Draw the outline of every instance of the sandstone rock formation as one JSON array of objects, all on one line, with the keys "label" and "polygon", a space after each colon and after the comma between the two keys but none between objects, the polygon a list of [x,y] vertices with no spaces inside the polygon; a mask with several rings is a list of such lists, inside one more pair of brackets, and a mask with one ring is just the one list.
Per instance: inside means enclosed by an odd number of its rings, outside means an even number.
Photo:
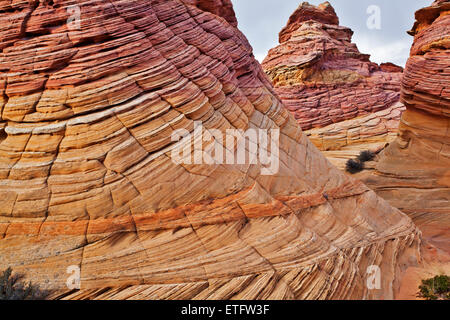
[{"label": "sandstone rock formation", "polygon": [[402,86],[402,101],[408,109],[403,113],[400,125],[400,136],[379,157],[375,172],[364,173],[360,176],[381,196],[386,199],[393,205],[411,216],[423,233],[426,240],[450,254],[450,14],[450,1],[435,1],[430,7],[419,10],[416,14],[416,22],[410,33],[414,38],[411,54],[406,66]]},{"label": "sandstone rock formation", "polygon": [[[58,298],[153,299],[380,299],[394,297],[406,267],[417,263],[419,258],[420,233],[408,217],[388,204],[364,185],[334,168],[308,140],[294,119],[278,99],[246,40],[234,25],[208,11],[177,0],[37,1],[0,2],[0,113],[0,270],[9,266],[46,288],[66,291],[67,267],[74,266],[81,269],[81,290],[71,294],[63,293]],[[210,154],[212,145],[222,151],[224,142],[217,139],[172,141],[171,136],[178,128],[195,133],[195,121],[201,121],[207,133],[232,129],[272,130],[279,133],[279,149],[271,145],[271,153],[279,152],[279,170],[263,174],[266,164],[179,163],[175,159],[173,150],[194,148],[202,157]],[[379,266],[382,274],[382,290],[368,290],[366,269],[371,265]],[[258,138],[258,153],[269,151],[267,145]],[[229,147],[224,152],[234,156],[239,150]],[[73,20],[73,12],[80,14]]]},{"label": "sandstone rock formation", "polygon": [[384,64],[380,66],[369,61],[369,55],[361,54],[355,44],[351,43],[353,32],[350,28],[339,26],[339,20],[332,6],[327,1],[317,7],[304,2],[298,8],[290,18],[286,27],[280,32],[279,39],[280,45],[270,50],[263,63],[263,68],[272,80],[277,93],[286,107],[293,113],[303,130],[325,126],[389,108],[399,100],[399,96],[402,68],[391,64]]},{"label": "sandstone rock formation", "polygon": [[369,150],[377,154],[398,137],[398,127],[401,115],[405,108],[403,104],[399,102],[386,109],[349,120],[344,121],[321,128],[315,128],[304,132],[313,143],[327,158],[333,164],[344,171],[347,160],[356,158],[362,151]]}]

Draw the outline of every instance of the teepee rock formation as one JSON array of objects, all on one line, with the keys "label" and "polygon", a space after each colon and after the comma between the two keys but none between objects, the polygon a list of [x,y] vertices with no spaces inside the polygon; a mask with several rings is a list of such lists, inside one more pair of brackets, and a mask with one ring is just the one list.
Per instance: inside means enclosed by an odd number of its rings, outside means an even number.
[{"label": "teepee rock formation", "polygon": [[416,23],[409,33],[414,36],[414,41],[404,74],[401,98],[407,109],[402,115],[399,138],[380,155],[375,172],[365,179],[368,185],[393,205],[411,216],[422,231],[425,238],[438,247],[450,253],[450,14],[450,1],[436,1],[429,7],[419,10],[416,14]]},{"label": "teepee rock formation", "polygon": [[[11,267],[44,287],[64,292],[68,278],[77,267],[81,274],[81,291],[58,297],[70,299],[98,298],[111,299],[381,299],[394,297],[405,268],[419,261],[420,233],[409,217],[391,206],[360,182],[347,176],[332,166],[308,140],[292,116],[277,97],[243,34],[212,10],[175,0],[110,0],[66,1],[1,2],[0,59],[1,120],[0,170],[0,269]],[[252,130],[271,134],[271,145],[259,137],[256,143],[259,156],[270,151],[278,165],[268,171],[267,162],[244,164],[205,163],[212,147],[234,157],[240,150],[210,136],[228,130]],[[377,266],[381,272],[381,290],[367,286],[368,266]],[[175,156],[180,149],[194,151],[195,158],[181,162]],[[194,139],[172,140],[178,128],[194,134]],[[200,121],[204,132],[203,138],[196,135]],[[255,150],[250,144],[246,150],[250,153]]]},{"label": "teepee rock formation", "polygon": [[400,84],[402,68],[391,64],[378,65],[369,60],[369,55],[360,53],[356,45],[351,42],[353,31],[346,27],[339,26],[339,19],[330,3],[326,2],[316,7],[304,1],[291,16],[286,27],[279,34],[279,45],[270,50],[262,65],[265,71],[272,80],[276,91],[287,108],[293,113],[303,130],[320,127],[324,127],[332,124],[389,108],[399,100]]}]

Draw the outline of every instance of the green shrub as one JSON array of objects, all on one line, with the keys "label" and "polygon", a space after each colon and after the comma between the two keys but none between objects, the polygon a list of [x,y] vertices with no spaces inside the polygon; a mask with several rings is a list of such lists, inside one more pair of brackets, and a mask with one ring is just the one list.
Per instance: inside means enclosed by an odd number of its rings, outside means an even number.
[{"label": "green shrub", "polygon": [[0,273],[0,300],[39,300],[44,299],[48,294],[47,292],[40,290],[38,286],[36,286],[31,283],[26,284],[22,281],[23,275],[12,275],[12,269],[8,267],[8,269]]},{"label": "green shrub", "polygon": [[418,286],[420,291],[419,296],[428,300],[450,300],[450,277],[445,275],[440,275],[430,279],[422,280],[422,285]]},{"label": "green shrub", "polygon": [[363,151],[359,154],[358,159],[361,162],[365,162],[373,160],[375,157],[375,153],[371,152],[373,151],[366,150],[368,151]]},{"label": "green shrub", "polygon": [[354,174],[360,172],[364,169],[364,163],[363,163],[360,161],[351,159],[347,161],[346,166],[346,171],[352,174]]}]

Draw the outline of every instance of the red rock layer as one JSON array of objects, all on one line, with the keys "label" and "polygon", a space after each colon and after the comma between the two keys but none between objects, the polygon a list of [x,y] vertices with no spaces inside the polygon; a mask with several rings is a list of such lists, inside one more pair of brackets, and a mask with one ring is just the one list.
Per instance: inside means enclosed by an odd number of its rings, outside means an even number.
[{"label": "red rock layer", "polygon": [[[0,80],[1,138],[0,151],[0,270],[10,266],[17,272],[24,272],[34,282],[51,289],[66,290],[67,267],[78,266],[81,270],[81,291],[65,298],[208,299],[309,299],[393,298],[405,266],[418,263],[420,236],[411,219],[376,196],[370,189],[335,169],[307,139],[294,119],[277,98],[261,67],[254,59],[248,42],[236,28],[214,14],[176,0],[113,0],[0,2]],[[176,148],[194,147],[203,156],[214,146],[224,149],[221,141],[172,142],[170,137],[177,128],[194,132],[194,121],[201,121],[207,130],[247,129],[278,130],[279,152],[279,169],[263,176],[263,164],[178,164],[171,152]],[[366,269],[372,264],[381,268],[382,290],[368,290]],[[80,29],[68,23],[70,4],[80,4]],[[227,154],[236,155],[236,148],[228,148]]]},{"label": "red rock layer", "polygon": [[450,61],[450,1],[435,1],[431,6],[420,10],[416,14],[416,22],[410,34],[414,35],[414,42],[411,51],[411,55],[407,63],[402,84],[402,100],[407,109],[403,114],[400,125],[400,134],[397,140],[382,154],[378,163],[376,173],[365,180],[378,194],[403,211],[411,215],[423,232],[425,237],[438,247],[450,252]]},{"label": "red rock layer", "polygon": [[288,24],[280,33],[280,45],[270,50],[263,63],[263,68],[272,80],[276,91],[285,105],[293,114],[303,129],[307,130],[316,127],[324,127],[331,124],[386,109],[398,101],[402,68],[391,64],[385,64],[380,66],[369,61],[369,55],[361,54],[351,40],[353,33],[349,28],[339,26],[339,20],[332,6],[326,2],[317,7],[303,2],[290,18]]}]

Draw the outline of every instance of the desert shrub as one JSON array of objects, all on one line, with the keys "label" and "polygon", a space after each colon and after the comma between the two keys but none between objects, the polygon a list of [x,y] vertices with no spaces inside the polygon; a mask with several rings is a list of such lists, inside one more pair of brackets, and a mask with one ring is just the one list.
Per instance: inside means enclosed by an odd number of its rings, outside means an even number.
[{"label": "desert shrub", "polygon": [[428,300],[450,300],[450,277],[445,275],[440,275],[430,279],[422,280],[422,285],[418,286],[420,291],[419,296]]},{"label": "desert shrub", "polygon": [[0,300],[39,300],[44,299],[48,294],[44,291],[39,289],[39,287],[31,283],[25,283],[22,281],[23,277],[22,275],[12,275],[12,270],[13,269],[9,268],[4,271],[0,273]]},{"label": "desert shrub", "polygon": [[358,173],[364,169],[364,164],[360,161],[351,159],[347,161],[346,166],[346,171],[352,174]]},{"label": "desert shrub", "polygon": [[361,162],[365,162],[373,160],[375,157],[375,153],[371,152],[373,151],[366,150],[368,151],[363,151],[359,154],[358,159]]}]

